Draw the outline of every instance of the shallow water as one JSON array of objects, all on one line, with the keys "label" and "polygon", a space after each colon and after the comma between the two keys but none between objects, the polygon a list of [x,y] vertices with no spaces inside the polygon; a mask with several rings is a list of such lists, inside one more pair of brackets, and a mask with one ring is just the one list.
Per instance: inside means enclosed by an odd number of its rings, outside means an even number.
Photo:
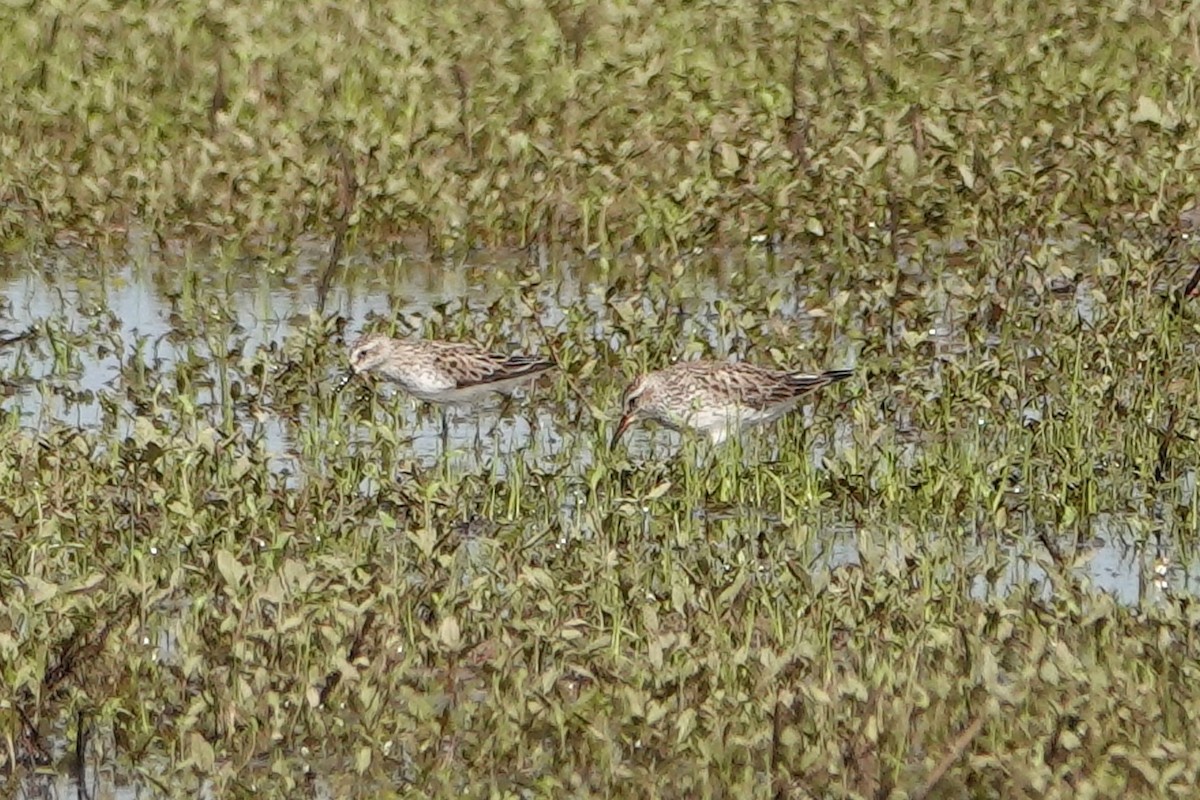
[{"label": "shallow water", "polygon": [[[173,272],[143,253],[109,263],[82,250],[11,258],[0,272],[1,334],[0,373],[6,380],[0,407],[32,431],[59,424],[85,429],[111,426],[120,437],[132,434],[136,410],[122,390],[123,372],[138,359],[154,374],[168,374],[180,362],[200,364],[192,388],[198,405],[215,428],[223,424],[222,374],[212,366],[229,353],[234,379],[248,381],[256,354],[271,353],[277,380],[289,349],[299,346],[318,306],[323,249],[316,246],[283,275],[244,280],[192,263]],[[332,437],[353,450],[370,452],[370,425],[393,426],[420,468],[435,468],[448,456],[451,468],[504,476],[513,460],[561,475],[567,486],[562,509],[564,539],[545,543],[551,550],[597,534],[582,505],[584,477],[607,432],[578,399],[564,410],[545,402],[547,388],[534,384],[510,402],[495,400],[447,411],[449,441],[442,442],[441,415],[392,389],[355,382],[339,398],[332,417],[308,408],[297,414],[268,406],[251,413],[238,405],[234,424],[265,447],[274,469],[293,486],[323,468],[307,456],[306,436]],[[388,320],[397,320],[400,333],[435,323],[468,339],[483,330],[525,352],[542,352],[541,334],[561,335],[572,307],[602,318],[609,284],[596,261],[481,252],[463,263],[396,257],[384,264],[351,258],[352,280],[333,285],[325,299],[325,312],[345,318],[344,340]],[[818,336],[795,279],[784,269],[775,274],[766,250],[686,258],[677,276],[689,299],[679,309],[682,340],[706,342],[715,352],[744,352],[751,344],[722,328],[728,313],[759,315],[762,325],[785,326],[796,340],[810,344]],[[1125,507],[1095,513],[1087,539],[1066,553],[1069,572],[1127,605],[1156,602],[1170,592],[1195,593],[1200,583],[1200,561],[1177,541],[1146,536],[1145,520]],[[1004,565],[998,574],[973,576],[967,592],[982,601],[1030,584],[1049,594],[1054,566],[1030,522],[1021,536],[991,539],[980,533],[962,545],[965,564]],[[864,530],[824,508],[817,534],[778,552],[815,574],[863,564],[865,552],[902,562],[907,557],[885,531]],[[932,343],[930,370],[992,357],[971,348],[969,302],[940,289],[929,298],[936,324],[920,332],[902,317],[877,334],[892,342],[914,334]],[[695,512],[718,543],[714,550],[726,570],[754,569],[757,580],[770,582],[780,566],[764,556],[758,564],[744,564],[746,535],[783,536],[786,528],[770,510],[715,505]],[[854,448],[856,431],[850,414],[819,414],[810,403],[796,415],[813,432],[805,438],[814,470],[822,470],[822,457]],[[688,449],[674,432],[636,428],[625,443],[634,467],[690,453],[703,462],[704,448]],[[527,294],[537,322],[496,320],[492,305],[505,296],[500,275],[532,275]],[[57,753],[59,767],[26,782],[18,797],[75,797],[78,789],[65,753]],[[89,763],[89,784],[97,797],[130,798],[145,794],[114,780],[103,748]],[[894,419],[897,464],[920,461],[923,439],[900,407]],[[774,292],[775,307],[768,314],[739,299],[740,276],[757,269],[758,296]],[[1060,299],[1089,324],[1105,311],[1082,285]],[[141,643],[166,662],[175,657],[170,628],[144,631]],[[754,438],[747,457],[771,460],[780,454],[770,433]],[[344,367],[340,361],[317,377],[320,394],[332,393]],[[470,552],[463,580],[487,570],[485,548]],[[851,365],[856,346],[836,335],[828,349]],[[76,360],[55,360],[54,338],[73,340]],[[1181,503],[1193,503],[1195,473],[1187,470],[1180,480]],[[1173,530],[1171,511],[1155,500],[1156,529]],[[1025,425],[1042,422],[1040,407],[1028,402],[1019,412]],[[622,343],[597,326],[597,346],[620,350]],[[654,313],[639,300],[628,308],[633,313]],[[365,480],[360,489],[369,494],[385,488]],[[1014,513],[1020,514],[1020,486],[1016,486]]]},{"label": "shallow water", "polygon": [[[226,350],[248,355],[265,348],[281,353],[317,308],[325,248],[316,243],[296,254],[294,265],[278,276],[263,268],[230,271],[189,261],[172,269],[143,245],[133,245],[124,259],[105,260],[83,250],[11,257],[2,272],[3,337],[29,332],[29,338],[0,348],[0,373],[11,378],[0,410],[19,414],[23,427],[39,429],[57,422],[86,429],[104,424],[103,397],[124,411],[114,422],[118,433],[128,435],[135,411],[119,392],[122,364],[137,358],[161,372],[183,359],[199,360],[209,380],[195,382],[197,402],[220,426],[220,375],[211,367]],[[540,309],[536,326],[501,323],[497,330],[513,334],[516,350],[539,351],[531,331],[559,332],[569,309],[578,305],[600,315],[608,285],[597,262],[577,257],[560,260],[538,253],[477,254],[465,261],[428,260],[397,255],[383,261],[349,258],[351,280],[334,283],[325,299],[325,311],[346,318],[345,339],[350,340],[374,320],[399,319],[399,330],[418,329],[431,318],[471,339],[504,291],[496,275],[529,276],[528,303]],[[604,439],[586,410],[576,405],[564,416],[540,401],[536,384],[509,402],[492,401],[448,409],[449,456],[454,467],[503,475],[511,458],[560,471],[568,481],[578,481],[591,460],[592,446]],[[761,249],[741,253],[699,254],[680,260],[675,270],[686,297],[683,338],[709,342],[715,351],[745,349],[746,344],[722,329],[722,313],[757,313],[764,325],[785,325],[800,342],[815,336],[796,278],[785,268],[774,270],[773,254]],[[1171,565],[1165,580],[1177,590],[1191,591],[1200,576],[1200,563],[1174,553],[1170,541],[1148,546],[1122,524],[1122,511],[1097,516],[1087,558],[1078,558],[1075,569],[1095,586],[1127,603],[1139,602],[1163,559]],[[307,424],[354,447],[367,446],[361,417],[294,419],[267,411],[236,420],[246,433],[260,436],[276,470],[295,482],[305,474],[302,435]],[[377,425],[395,424],[421,467],[434,467],[443,456],[440,414],[384,386],[367,408]],[[953,292],[936,291],[929,302],[937,312],[937,325],[925,333],[934,344],[934,364],[987,357],[971,351],[966,334],[969,305]],[[1034,544],[1025,549],[1013,544],[1007,572],[995,586],[977,580],[973,593],[979,598],[1045,577]],[[833,535],[814,543],[813,564],[831,568],[858,561],[852,526],[848,535]],[[637,428],[626,443],[635,461],[678,451],[677,434]],[[78,348],[81,358],[63,370],[47,340],[51,329],[106,345]],[[747,273],[777,300],[772,312],[738,307],[738,288]],[[831,443],[817,435],[812,464],[820,469],[822,446],[846,447],[854,441],[848,418],[837,418]],[[1095,296],[1081,287],[1067,297],[1089,322],[1096,316]],[[370,395],[371,388],[355,381],[345,393],[342,410]],[[320,376],[320,392],[333,392],[341,365]],[[852,362],[851,344],[835,340],[829,348]],[[899,318],[885,336],[907,336],[909,326]],[[907,443],[899,454],[901,461],[915,458],[917,447]],[[598,346],[620,347],[597,328]],[[813,422],[813,408],[808,405],[801,418]],[[564,450],[572,462],[561,469]]]}]

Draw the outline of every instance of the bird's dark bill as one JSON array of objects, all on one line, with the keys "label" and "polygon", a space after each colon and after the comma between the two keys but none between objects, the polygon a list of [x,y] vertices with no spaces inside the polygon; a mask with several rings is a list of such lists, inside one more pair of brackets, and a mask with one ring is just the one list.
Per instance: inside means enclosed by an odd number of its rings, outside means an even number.
[{"label": "bird's dark bill", "polygon": [[610,441],[610,449],[615,448],[621,437],[631,425],[633,420],[629,414],[622,416]]}]

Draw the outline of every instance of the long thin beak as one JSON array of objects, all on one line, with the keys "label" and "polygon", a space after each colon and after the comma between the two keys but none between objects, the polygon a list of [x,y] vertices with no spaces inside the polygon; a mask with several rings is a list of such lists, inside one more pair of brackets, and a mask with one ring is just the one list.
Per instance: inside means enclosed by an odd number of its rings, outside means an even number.
[{"label": "long thin beak", "polygon": [[610,449],[615,448],[621,437],[631,425],[633,421],[633,416],[628,413],[622,416],[618,424],[610,442]]},{"label": "long thin beak", "polygon": [[340,392],[355,378],[356,374],[352,369],[348,369],[344,374],[335,389],[335,393]]}]

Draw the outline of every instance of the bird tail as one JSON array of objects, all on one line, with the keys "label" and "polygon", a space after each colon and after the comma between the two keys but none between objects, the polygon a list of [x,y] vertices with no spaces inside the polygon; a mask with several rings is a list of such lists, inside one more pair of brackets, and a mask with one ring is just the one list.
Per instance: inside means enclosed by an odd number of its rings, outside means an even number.
[{"label": "bird tail", "polygon": [[532,356],[514,355],[505,358],[505,366],[511,370],[516,375],[532,375],[554,368],[555,362]]},{"label": "bird tail", "polygon": [[837,369],[823,372],[821,377],[829,383],[838,382],[851,377],[855,374],[853,369]]},{"label": "bird tail", "polygon": [[799,392],[811,391],[848,378],[855,374],[853,369],[837,369],[823,372],[818,374],[794,373],[790,376],[790,381],[794,388]]}]

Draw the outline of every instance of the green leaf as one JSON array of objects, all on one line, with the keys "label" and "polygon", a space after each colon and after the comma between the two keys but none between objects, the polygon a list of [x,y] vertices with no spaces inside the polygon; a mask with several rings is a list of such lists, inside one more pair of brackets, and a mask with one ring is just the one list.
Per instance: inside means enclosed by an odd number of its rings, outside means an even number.
[{"label": "green leaf", "polygon": [[372,759],[372,749],[368,746],[363,746],[358,749],[355,760],[355,769],[360,775],[365,773],[370,766]]},{"label": "green leaf", "polygon": [[24,579],[26,592],[30,602],[36,605],[43,603],[53,598],[58,594],[59,586],[43,580],[35,576],[29,576]]},{"label": "green leaf", "polygon": [[1142,95],[1137,99],[1137,107],[1130,117],[1131,120],[1134,124],[1147,123],[1162,127],[1163,123],[1163,112],[1155,100],[1149,97]]},{"label": "green leaf", "polygon": [[218,550],[215,555],[216,562],[218,570],[227,585],[234,586],[239,586],[245,574],[245,568],[232,554],[225,550]]},{"label": "green leaf", "polygon": [[461,634],[459,624],[455,616],[451,615],[444,618],[441,622],[439,628],[439,638],[444,646],[451,651],[457,651],[461,646]]},{"label": "green leaf", "polygon": [[211,772],[215,762],[215,754],[212,745],[206,740],[202,734],[193,731],[189,735],[189,748],[191,761],[198,771],[202,773]]}]

